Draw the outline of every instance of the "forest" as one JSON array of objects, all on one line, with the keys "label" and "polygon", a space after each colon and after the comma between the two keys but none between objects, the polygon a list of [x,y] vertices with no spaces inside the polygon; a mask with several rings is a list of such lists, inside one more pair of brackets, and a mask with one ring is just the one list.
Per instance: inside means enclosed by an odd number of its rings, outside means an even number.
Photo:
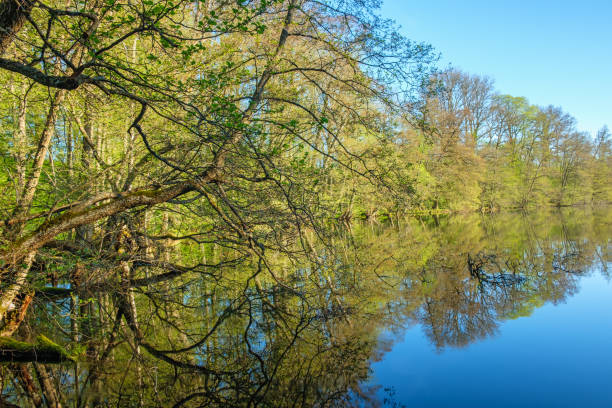
[{"label": "forest", "polygon": [[[564,207],[600,207],[612,202],[612,133],[604,125],[595,136],[579,131],[575,118],[556,106],[532,106],[526,98],[499,94],[490,78],[435,66],[438,56],[433,46],[401,37],[393,24],[377,15],[377,0],[1,0],[0,5],[0,211],[0,351],[2,387],[14,397],[0,397],[0,407],[24,400],[33,406],[121,406],[122,391],[133,406],[147,406],[146,398],[158,398],[158,406],[190,406],[203,398],[210,405],[263,406],[287,368],[278,363],[311,322],[322,323],[321,313],[347,318],[351,283],[333,273],[339,259],[348,259],[347,231],[359,231],[361,223],[400,225],[411,217],[496,213],[512,210],[543,213]],[[160,376],[171,383],[171,370],[198,374],[196,391],[173,398],[152,393],[151,359],[160,365]],[[103,397],[104,363],[117,359],[131,365],[127,388]],[[308,399],[314,385],[290,383]],[[60,391],[64,382],[71,382],[72,391]]]}]

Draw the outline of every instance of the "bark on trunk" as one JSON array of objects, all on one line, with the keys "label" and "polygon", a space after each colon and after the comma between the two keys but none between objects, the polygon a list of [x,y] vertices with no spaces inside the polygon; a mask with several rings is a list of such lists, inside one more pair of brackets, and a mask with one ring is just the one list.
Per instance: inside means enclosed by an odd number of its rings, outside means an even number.
[{"label": "bark on trunk", "polygon": [[33,260],[35,256],[35,252],[26,253],[23,263],[19,264],[13,264],[13,266],[9,268],[8,273],[2,272],[2,280],[8,279],[12,278],[12,282],[0,295],[0,321],[2,321],[6,315],[6,314],[14,305],[15,300],[17,296],[21,291],[24,286]]},{"label": "bark on trunk", "polygon": [[27,108],[27,96],[28,90],[24,88],[24,95],[20,99],[17,111],[17,121],[18,126],[15,132],[14,137],[15,152],[14,155],[17,179],[16,186],[16,200],[19,200],[22,195],[24,184],[25,186],[26,166],[27,126],[26,120]]},{"label": "bark on trunk", "polygon": [[33,406],[37,408],[42,407],[43,402],[41,397],[36,387],[28,369],[28,365],[24,364],[20,364],[16,369],[16,374],[18,379],[20,383],[27,395]]},{"label": "bark on trunk", "polygon": [[58,90],[55,94],[50,105],[45,124],[39,140],[38,146],[32,170],[22,194],[16,206],[13,216],[18,218],[28,212],[36,191],[42,170],[45,159],[49,150],[51,139],[54,133],[57,114],[65,93],[65,90]]},{"label": "bark on trunk", "polygon": [[17,309],[8,314],[5,322],[5,326],[0,334],[0,336],[8,337],[12,336],[26,316],[29,307],[33,299],[33,294],[27,294],[21,302],[19,309]]},{"label": "bark on trunk", "polygon": [[48,405],[51,408],[62,408],[59,398],[54,385],[51,379],[45,366],[34,362],[34,367],[38,377],[40,384],[42,390]]}]

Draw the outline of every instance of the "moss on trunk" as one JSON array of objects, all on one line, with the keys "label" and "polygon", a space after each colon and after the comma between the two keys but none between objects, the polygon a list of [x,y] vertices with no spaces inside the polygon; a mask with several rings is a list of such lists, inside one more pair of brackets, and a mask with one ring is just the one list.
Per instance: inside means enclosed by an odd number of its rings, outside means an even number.
[{"label": "moss on trunk", "polygon": [[35,344],[19,341],[9,337],[0,337],[0,362],[36,362],[48,364],[66,362],[75,360],[61,346],[55,343],[43,335],[39,335]]}]

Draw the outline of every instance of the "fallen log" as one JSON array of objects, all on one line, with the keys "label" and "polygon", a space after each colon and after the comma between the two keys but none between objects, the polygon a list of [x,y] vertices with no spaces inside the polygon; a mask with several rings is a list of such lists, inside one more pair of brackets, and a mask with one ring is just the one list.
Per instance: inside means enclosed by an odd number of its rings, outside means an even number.
[{"label": "fallen log", "polygon": [[61,346],[55,343],[43,335],[39,335],[35,344],[19,341],[9,337],[0,337],[0,362],[17,362],[21,363],[30,362],[36,362],[46,364],[56,364],[65,362],[74,361],[74,358],[67,353]]}]

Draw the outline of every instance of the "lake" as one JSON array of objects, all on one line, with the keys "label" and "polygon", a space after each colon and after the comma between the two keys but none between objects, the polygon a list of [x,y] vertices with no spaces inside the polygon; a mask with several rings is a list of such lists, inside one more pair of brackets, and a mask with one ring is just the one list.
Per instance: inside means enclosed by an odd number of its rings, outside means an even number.
[{"label": "lake", "polygon": [[[516,216],[505,220],[494,234],[485,233],[486,241],[472,240],[469,245],[481,254],[496,254],[495,260],[487,264],[483,270],[517,272],[535,282],[533,286],[521,283],[518,290],[525,296],[512,301],[512,286],[492,280],[475,289],[470,284],[474,277],[461,265],[451,271],[438,271],[439,275],[454,274],[458,276],[438,276],[436,280],[453,279],[452,283],[433,295],[422,297],[422,303],[405,328],[383,333],[380,338],[390,343],[389,350],[377,361],[372,364],[373,376],[371,383],[381,385],[385,389],[378,392],[380,399],[411,407],[612,407],[612,390],[609,382],[612,377],[612,286],[610,282],[610,224],[596,220],[576,220],[574,215],[560,213],[544,220]],[[519,268],[508,268],[507,259],[518,259]],[[457,235],[457,244],[463,240]]]},{"label": "lake", "polygon": [[[222,406],[301,407],[612,407],[612,287],[610,283],[612,256],[612,211],[606,208],[592,209],[577,208],[535,213],[408,218],[386,223],[359,223],[335,227],[324,245],[313,244],[307,257],[289,252],[268,254],[265,261],[230,262],[237,254],[224,248],[208,256],[207,262],[228,262],[219,273],[173,269],[165,275],[135,276],[130,285],[92,284],[72,298],[61,295],[70,283],[59,283],[60,289],[37,297],[34,314],[26,329],[64,344],[76,361],[54,364],[38,363],[66,406],[170,406],[181,407]],[[20,391],[27,382],[16,363],[3,363],[3,394],[10,401],[28,401]],[[184,265],[194,261],[186,254],[174,254]]]},{"label": "lake", "polygon": [[[612,374],[612,354],[610,347],[612,340],[612,286],[607,276],[601,274],[601,269],[595,265],[577,284],[578,292],[567,299],[555,304],[549,302],[526,316],[498,321],[495,332],[485,338],[477,339],[467,345],[438,347],[428,334],[426,322],[420,322],[399,333],[391,333],[381,336],[391,338],[394,346],[381,359],[373,364],[373,381],[393,390],[396,401],[404,402],[406,406],[433,407],[612,407],[612,390],[609,385]],[[383,399],[388,393],[380,392]]]}]

